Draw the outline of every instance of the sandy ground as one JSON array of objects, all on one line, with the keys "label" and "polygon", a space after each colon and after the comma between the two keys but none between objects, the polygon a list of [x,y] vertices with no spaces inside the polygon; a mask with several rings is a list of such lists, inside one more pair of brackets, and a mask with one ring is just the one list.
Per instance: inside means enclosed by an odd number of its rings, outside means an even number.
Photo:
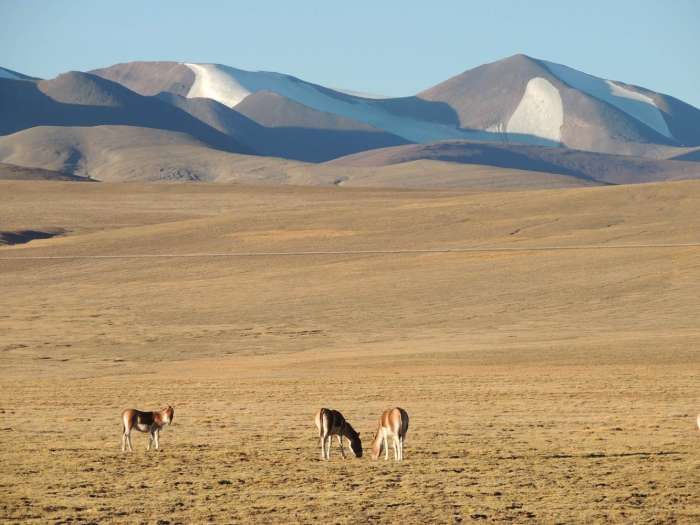
[{"label": "sandy ground", "polygon": [[[693,420],[700,410],[700,247],[639,247],[697,242],[700,225],[700,182],[530,192],[484,193],[185,185],[76,184],[53,182],[0,182],[0,231],[40,230],[65,231],[63,236],[0,248],[0,521],[50,523],[336,522],[697,523],[700,518],[700,435]],[[381,410],[398,404],[411,414],[404,463],[340,458],[335,443],[330,462],[322,462],[312,415],[321,405],[339,409],[360,432],[368,448]],[[501,252],[299,255],[244,257],[25,259],[62,256],[385,250],[473,247],[581,247],[587,249]],[[163,431],[160,452],[145,452],[146,436],[134,435],[134,454],[120,453],[120,410],[129,407],[152,409],[170,404],[175,407],[174,424]]]}]

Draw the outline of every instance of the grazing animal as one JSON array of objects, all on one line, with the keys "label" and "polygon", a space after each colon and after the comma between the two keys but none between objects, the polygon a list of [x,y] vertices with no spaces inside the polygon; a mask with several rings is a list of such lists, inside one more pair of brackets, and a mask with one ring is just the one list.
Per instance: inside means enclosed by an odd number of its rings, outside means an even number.
[{"label": "grazing animal", "polygon": [[394,456],[395,460],[402,461],[404,457],[403,450],[403,446],[409,423],[409,418],[407,412],[401,408],[398,407],[385,410],[380,417],[377,430],[372,445],[372,450],[371,457],[376,460],[379,456],[383,447],[386,461],[388,458],[388,437],[393,438]]},{"label": "grazing animal", "polygon": [[156,451],[159,449],[159,435],[161,430],[166,424],[171,425],[174,415],[174,410],[172,406],[168,407],[159,411],[145,412],[134,409],[128,409],[123,411],[122,416],[123,431],[122,440],[122,451],[125,451],[128,444],[128,451],[133,451],[131,440],[131,431],[135,429],[141,432],[149,432],[149,438],[147,450],[151,449],[151,443],[154,443]]},{"label": "grazing animal", "polygon": [[343,445],[343,438],[347,438],[350,443],[350,447],[357,458],[362,457],[363,450],[360,435],[345,419],[342,414],[338,411],[325,408],[321,408],[317,413],[315,417],[315,423],[319,433],[321,449],[321,459],[330,459],[330,451],[332,436],[337,436],[340,447],[341,455],[345,460],[346,457]]}]

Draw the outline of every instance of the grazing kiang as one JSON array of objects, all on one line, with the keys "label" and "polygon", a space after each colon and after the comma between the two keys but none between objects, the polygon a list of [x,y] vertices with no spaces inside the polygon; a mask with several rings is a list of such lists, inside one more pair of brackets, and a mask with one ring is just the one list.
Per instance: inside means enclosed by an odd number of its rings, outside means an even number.
[{"label": "grazing kiang", "polygon": [[362,457],[363,450],[360,435],[346,420],[339,411],[324,408],[320,408],[315,417],[315,423],[319,433],[321,449],[321,459],[330,459],[330,451],[332,436],[336,436],[338,440],[342,457],[346,459],[343,443],[344,437],[349,441],[351,449],[356,457]]},{"label": "grazing kiang", "polygon": [[168,407],[159,411],[146,412],[134,409],[128,409],[123,411],[122,416],[123,431],[122,440],[122,451],[125,451],[127,446],[129,451],[133,451],[131,440],[131,431],[134,430],[149,434],[149,438],[147,450],[151,450],[151,444],[155,444],[155,449],[159,450],[159,434],[163,427],[171,424],[174,416],[174,410],[172,406]]},{"label": "grazing kiang", "polygon": [[403,446],[409,423],[409,418],[407,412],[401,408],[397,407],[391,409],[385,410],[380,417],[377,430],[372,445],[372,450],[371,455],[372,459],[377,459],[380,455],[383,447],[385,456],[385,460],[388,459],[388,441],[391,437],[393,441],[394,455],[395,460],[402,461],[404,457],[403,450]]}]

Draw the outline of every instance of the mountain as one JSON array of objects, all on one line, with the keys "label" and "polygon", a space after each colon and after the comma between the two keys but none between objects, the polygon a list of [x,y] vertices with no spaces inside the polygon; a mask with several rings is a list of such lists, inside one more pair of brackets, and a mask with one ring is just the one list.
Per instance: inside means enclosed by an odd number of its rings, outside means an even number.
[{"label": "mountain", "polygon": [[0,162],[19,166],[30,166],[26,172],[38,172],[67,174],[77,180],[96,180],[108,182],[138,181],[145,182],[216,182],[258,184],[287,184],[313,186],[363,186],[407,188],[447,188],[492,189],[564,188],[600,185],[595,182],[567,175],[428,160],[376,167],[350,167],[342,165],[305,163],[270,157],[236,154],[210,148],[186,134],[131,126],[97,126],[87,127],[39,126],[0,138]]},{"label": "mountain", "polygon": [[406,144],[406,140],[366,124],[333,114],[316,110],[278,94],[267,91],[259,91],[248,96],[234,108],[237,112],[248,117],[268,130],[268,134],[276,138],[274,149],[269,149],[258,141],[255,146],[258,150],[282,157],[315,162],[323,161],[352,153],[391,146]]},{"label": "mountain", "polygon": [[502,134],[506,142],[519,142],[518,136],[535,137],[572,148],[600,152],[628,154],[650,154],[654,157],[660,146],[700,146],[700,110],[670,97],[628,84],[598,78],[565,66],[523,55],[516,55],[506,59],[469,70],[418,94],[418,98],[445,103],[457,112],[460,127],[493,130]]},{"label": "mountain", "polygon": [[[18,108],[23,115],[15,117],[20,121],[12,128],[11,118],[0,131],[7,133],[35,125],[131,125],[186,132],[216,148],[231,151],[259,152],[264,155],[318,162],[369,149],[404,144],[405,140],[362,123],[312,109],[270,92],[260,92],[248,97],[240,113],[211,98],[194,97],[186,98],[180,95],[187,92],[195,78],[190,69],[182,64],[164,62],[142,63],[120,65],[86,74],[75,72],[68,73],[51,80],[39,82],[37,88],[54,101],[83,106],[120,107],[116,112],[94,111],[80,119],[76,108],[69,112],[61,108],[47,108],[45,101],[24,102],[23,107],[36,107],[41,117],[32,115],[13,102],[19,97],[0,94],[0,101],[8,102],[8,114],[11,107]],[[29,96],[26,85],[23,96]],[[233,144],[220,134],[233,139]],[[62,118],[47,118],[53,114]],[[79,111],[86,114],[85,107]]]},{"label": "mountain", "polygon": [[250,97],[262,92],[271,92],[323,114],[330,114],[381,130],[410,142],[425,143],[447,140],[462,140],[561,146],[589,151],[657,157],[669,157],[675,148],[700,146],[700,110],[669,96],[620,82],[601,79],[562,65],[521,55],[511,57],[466,71],[414,96],[399,98],[371,99],[331,89],[280,73],[247,71],[217,64],[138,63],[120,64],[93,72],[119,82],[144,94],[152,94],[159,89],[190,97],[209,98],[235,109]]},{"label": "mountain", "polygon": [[[451,143],[427,145],[408,145],[362,153],[325,163],[308,163],[256,155],[246,155],[213,149],[187,134],[132,126],[94,126],[88,127],[38,126],[0,138],[0,162],[25,167],[37,177],[39,169],[80,180],[88,179],[109,182],[136,181],[211,182],[324,186],[419,188],[456,188],[482,190],[504,190],[582,187],[621,183],[700,177],[697,162],[662,161],[598,155],[597,164],[590,159],[597,154],[570,151],[560,148],[463,143]],[[490,148],[507,148],[495,153]]]},{"label": "mountain", "polygon": [[45,169],[105,181],[208,181],[245,179],[249,171],[256,172],[262,183],[267,179],[274,180],[279,171],[276,167],[297,164],[292,161],[266,157],[240,154],[215,149],[185,133],[134,126],[37,126],[0,138],[0,162],[21,166]]},{"label": "mountain", "polygon": [[370,97],[332,89],[281,73],[243,70],[224,65],[168,62],[137,62],[118,64],[90,72],[70,72],[43,81],[0,67],[0,161],[21,167],[55,171],[63,176],[106,180],[189,180],[302,184],[368,185],[408,187],[531,188],[630,183],[698,177],[700,141],[700,110],[676,99],[640,87],[594,77],[567,67],[520,54],[464,72],[418,94],[396,98]]},{"label": "mountain", "polygon": [[[407,97],[400,99],[370,99],[349,94],[304,81],[293,76],[270,72],[253,72],[216,64],[181,64],[157,62],[152,63],[142,62],[134,64],[121,64],[90,72],[96,75],[116,81],[142,94],[153,94],[157,90],[166,91],[192,98],[208,98],[234,109],[249,96],[261,92],[271,92],[323,114],[330,114],[357,122],[399,137],[408,142],[427,142],[449,138],[485,138],[483,133],[460,130],[452,124],[446,125],[439,121],[449,118],[452,112],[445,104],[420,100],[415,97]],[[307,120],[305,127],[311,127]]]},{"label": "mountain", "polygon": [[436,161],[542,172],[571,176],[595,184],[625,184],[668,180],[700,178],[700,164],[675,160],[660,160],[628,156],[594,153],[568,149],[537,146],[450,141],[423,145],[407,145],[364,152],[336,159],[326,164],[335,166],[358,167],[379,167],[404,164],[419,161]]},{"label": "mountain", "polygon": [[408,143],[401,138],[352,120],[317,111],[270,92],[259,92],[251,95],[233,109],[211,99],[203,98],[188,98],[165,92],[158,95],[162,99],[263,155],[313,162],[321,162],[357,152]]},{"label": "mountain", "polygon": [[75,126],[124,125],[153,128],[187,133],[212,147],[228,151],[253,152],[229,137],[179,109],[155,97],[146,97],[135,93],[117,83],[109,81],[97,76],[79,72],[69,72],[50,80],[30,82],[7,79],[0,79],[0,114],[4,115],[0,123],[0,134],[6,134],[40,125]]},{"label": "mountain", "polygon": [[138,61],[126,63],[116,64],[112,66],[90,71],[90,73],[120,84],[139,94],[146,96],[157,95],[162,92],[168,92],[183,96],[187,95],[195,79],[194,74],[186,65],[176,62],[147,62]]}]

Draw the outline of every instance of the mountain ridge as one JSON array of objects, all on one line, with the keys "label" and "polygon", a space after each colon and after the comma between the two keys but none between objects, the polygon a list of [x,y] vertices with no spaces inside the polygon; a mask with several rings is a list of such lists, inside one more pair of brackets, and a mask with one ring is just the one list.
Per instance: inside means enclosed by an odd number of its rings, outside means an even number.
[{"label": "mountain ridge", "polygon": [[[438,170],[441,184],[460,186],[460,175],[478,165],[494,170],[521,170],[501,180],[514,181],[516,176],[547,183],[545,173],[577,179],[588,184],[629,183],[697,177],[700,142],[700,110],[672,97],[623,82],[603,79],[551,62],[520,54],[467,70],[412,96],[389,98],[371,98],[318,85],[284,73],[244,70],[219,64],[167,62],[126,62],[88,72],[68,72],[45,81],[0,68],[0,136],[0,161],[82,177],[94,167],[119,180],[139,178],[138,169],[125,157],[132,153],[149,166],[142,176],[148,180],[238,180],[241,172],[247,182],[256,170],[237,172],[236,166],[266,165],[260,180],[343,185],[349,181],[392,180],[402,185],[401,172],[411,173],[411,185],[419,187],[418,168]],[[109,155],[119,151],[118,169],[109,169]],[[294,175],[277,170],[280,165],[294,166]],[[425,187],[438,180],[425,173]],[[365,170],[345,177],[342,169]],[[176,148],[188,151],[196,158],[191,161]],[[248,155],[259,155],[262,160],[252,161]],[[322,163],[318,169],[304,163]]]},{"label": "mountain ridge", "polygon": [[[154,89],[152,82],[159,82],[158,87],[188,97],[204,97],[216,100],[232,108],[259,91],[270,91],[315,110],[353,120],[398,136],[409,142],[426,143],[444,140],[469,140],[550,145],[556,145],[598,152],[653,156],[659,147],[690,147],[700,145],[700,110],[673,97],[619,81],[608,81],[555,63],[521,54],[517,54],[501,60],[469,69],[412,96],[393,98],[368,99],[315,84],[282,73],[244,70],[218,64],[168,63],[164,62],[121,64],[94,71],[134,87]],[[167,86],[162,81],[177,71],[177,78],[186,81]]]}]

